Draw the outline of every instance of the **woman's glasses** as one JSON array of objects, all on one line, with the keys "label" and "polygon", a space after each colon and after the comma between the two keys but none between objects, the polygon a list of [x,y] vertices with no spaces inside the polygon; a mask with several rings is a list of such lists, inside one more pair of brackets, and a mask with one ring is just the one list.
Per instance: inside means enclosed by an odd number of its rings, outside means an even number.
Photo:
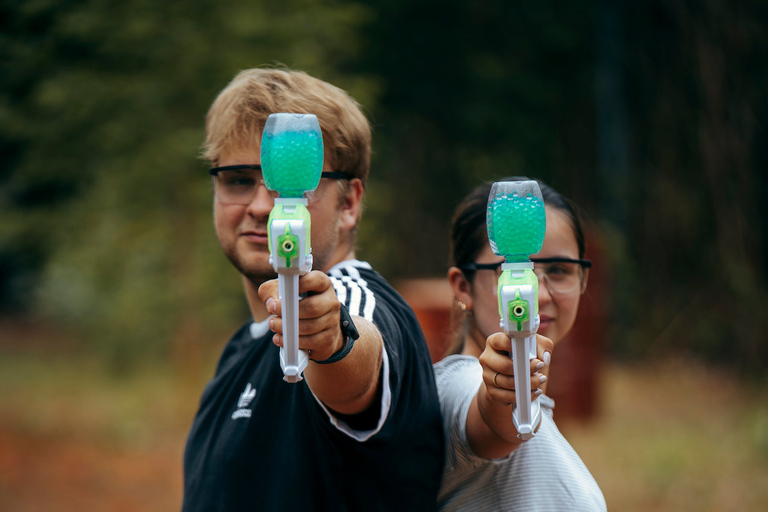
[{"label": "woman's glasses", "polygon": [[[565,294],[580,290],[584,279],[584,268],[591,268],[592,264],[590,260],[580,259],[558,258],[530,258],[534,265],[534,271],[539,279],[543,279],[545,285],[550,293]],[[495,263],[470,263],[459,266],[462,271],[494,270],[497,280],[501,273],[502,261]]]},{"label": "woman's glasses", "polygon": [[[247,205],[252,202],[260,185],[264,185],[264,181],[261,166],[257,164],[251,165],[236,165],[210,168],[209,172],[214,178],[216,199],[223,204],[234,204]],[[321,178],[339,180],[344,179],[348,180],[353,179],[351,175],[338,171],[322,172]],[[306,193],[309,204],[320,199],[316,191],[310,191]],[[278,191],[269,191],[270,196],[275,200],[278,196]]]}]

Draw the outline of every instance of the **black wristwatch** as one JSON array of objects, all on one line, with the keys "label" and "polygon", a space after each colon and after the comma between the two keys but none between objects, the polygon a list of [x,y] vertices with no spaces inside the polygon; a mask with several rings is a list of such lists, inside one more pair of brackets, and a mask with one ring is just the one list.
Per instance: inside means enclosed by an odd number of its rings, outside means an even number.
[{"label": "black wristwatch", "polygon": [[343,347],[328,358],[321,361],[312,361],[318,364],[329,364],[337,362],[347,356],[353,347],[355,342],[359,337],[359,333],[350,315],[347,307],[342,303],[340,306],[340,327],[345,339],[345,343]]}]

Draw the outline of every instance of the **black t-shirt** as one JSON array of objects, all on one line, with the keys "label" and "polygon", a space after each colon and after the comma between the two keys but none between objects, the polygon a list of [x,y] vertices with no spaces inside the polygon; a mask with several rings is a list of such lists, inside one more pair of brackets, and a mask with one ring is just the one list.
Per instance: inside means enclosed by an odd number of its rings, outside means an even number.
[{"label": "black t-shirt", "polygon": [[334,420],[309,389],[305,380],[294,384],[283,382],[277,347],[271,343],[272,332],[257,333],[258,327],[248,321],[232,338],[223,353],[215,375],[205,389],[187,441],[184,458],[184,511],[305,510],[363,511],[374,510],[434,510],[444,458],[443,433],[439,405],[426,343],[413,311],[385,280],[365,263],[352,260],[336,266],[330,273],[338,298],[350,308],[350,313],[373,321],[383,336],[386,355],[380,404],[372,406],[384,410],[384,416],[376,415],[369,431],[354,431],[343,421]]}]

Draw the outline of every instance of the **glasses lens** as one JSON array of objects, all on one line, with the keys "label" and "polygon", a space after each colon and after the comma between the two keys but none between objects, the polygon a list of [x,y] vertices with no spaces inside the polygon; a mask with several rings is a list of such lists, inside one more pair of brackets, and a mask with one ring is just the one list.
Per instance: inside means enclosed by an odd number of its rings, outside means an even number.
[{"label": "glasses lens", "polygon": [[556,262],[554,263],[536,265],[536,272],[538,276],[544,275],[545,281],[551,291],[559,293],[567,293],[575,291],[580,287],[583,275],[583,269],[578,263],[566,262]]},{"label": "glasses lens", "polygon": [[323,180],[321,179],[316,189],[310,191],[306,191],[304,195],[308,202],[310,204],[321,201],[325,191],[323,184]]},{"label": "glasses lens", "polygon": [[[228,204],[250,204],[254,197],[257,189],[259,185],[264,183],[262,173],[259,171],[251,169],[240,169],[236,170],[227,170],[219,171],[215,178],[215,187],[217,198],[221,203]],[[277,196],[277,192],[269,191],[274,200]]]}]

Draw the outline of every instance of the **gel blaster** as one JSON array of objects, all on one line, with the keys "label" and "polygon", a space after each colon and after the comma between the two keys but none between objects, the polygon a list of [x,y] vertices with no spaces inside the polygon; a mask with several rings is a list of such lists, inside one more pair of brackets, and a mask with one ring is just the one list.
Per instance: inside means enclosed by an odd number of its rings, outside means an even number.
[{"label": "gel blaster", "polygon": [[489,241],[494,254],[505,257],[498,285],[498,303],[502,329],[511,339],[511,354],[514,364],[514,375],[516,399],[516,407],[513,412],[513,422],[521,440],[531,439],[541,420],[541,411],[538,398],[531,401],[530,361],[537,356],[536,334],[540,322],[538,312],[538,280],[529,257],[541,250],[546,228],[545,208],[540,188],[535,180],[521,181],[497,182],[491,187],[486,218]]},{"label": "gel blaster", "polygon": [[277,113],[269,116],[266,122],[261,143],[261,163],[266,189],[279,192],[268,220],[268,240],[270,252],[270,262],[278,275],[278,294],[282,304],[283,342],[279,355],[285,381],[293,383],[302,381],[302,374],[308,363],[308,353],[299,349],[298,336],[298,279],[312,269],[310,234],[311,221],[305,193],[315,190],[320,180],[323,163],[323,147],[321,129],[316,116],[312,114]]}]

